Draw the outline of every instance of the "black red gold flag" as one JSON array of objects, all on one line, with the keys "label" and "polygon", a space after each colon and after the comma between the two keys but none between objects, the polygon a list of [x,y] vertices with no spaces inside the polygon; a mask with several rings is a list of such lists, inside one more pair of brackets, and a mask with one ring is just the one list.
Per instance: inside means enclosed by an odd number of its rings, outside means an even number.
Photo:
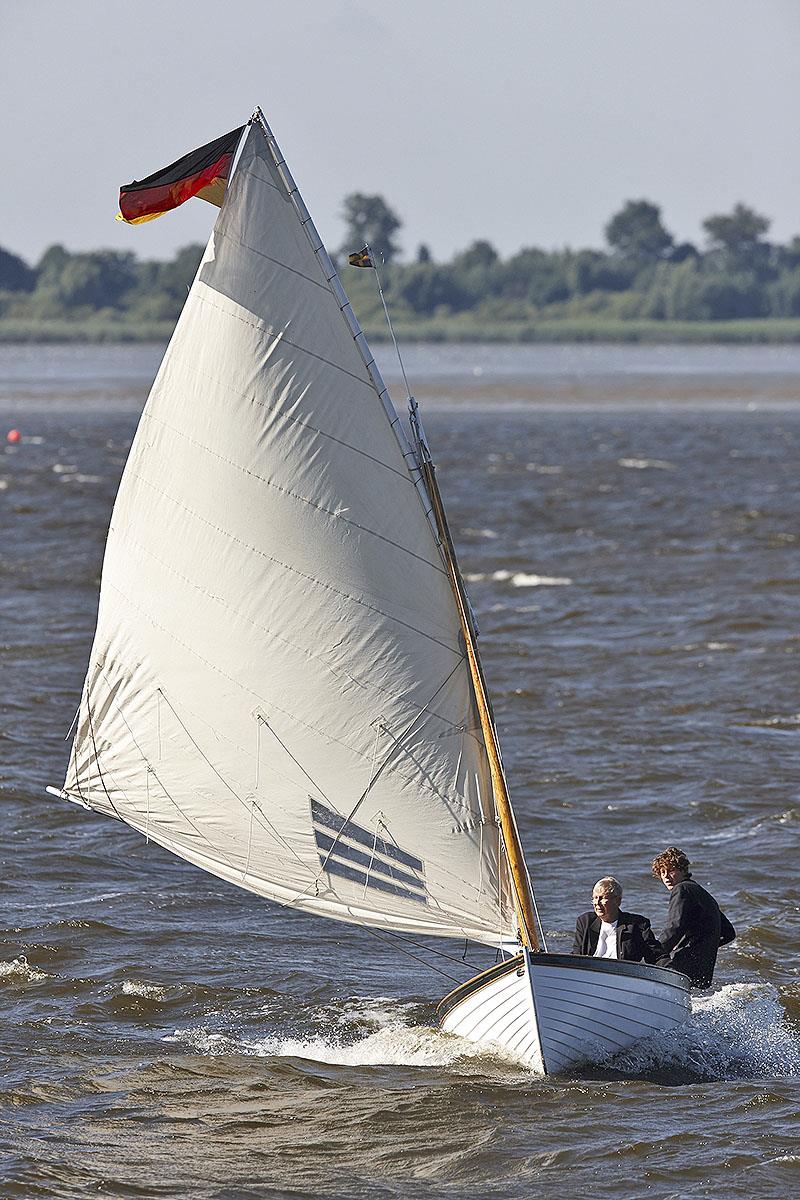
[{"label": "black red gold flag", "polygon": [[349,265],[357,267],[368,268],[374,265],[370,256],[369,249],[365,246],[361,251],[352,253],[348,257],[348,261]]},{"label": "black red gold flag", "polygon": [[165,168],[140,181],[134,181],[120,189],[119,213],[117,218],[129,223],[139,223],[153,219],[176,207],[195,196],[221,207],[234,154],[243,130],[242,126],[189,153]]}]

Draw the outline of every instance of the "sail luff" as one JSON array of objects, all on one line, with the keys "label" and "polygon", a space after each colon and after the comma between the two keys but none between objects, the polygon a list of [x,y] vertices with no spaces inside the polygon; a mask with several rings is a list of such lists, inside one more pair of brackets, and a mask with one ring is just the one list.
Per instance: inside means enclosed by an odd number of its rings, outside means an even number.
[{"label": "sail luff", "polygon": [[259,106],[254,115],[265,135],[269,151],[286,187],[289,198],[295,208],[302,227],[321,266],[368,374],[382,404],[399,445],[427,518],[435,532],[435,521],[427,493],[423,486],[421,465],[406,435],[398,413],[394,406],[391,396],[334,264],[319,234],[275,137]]}]

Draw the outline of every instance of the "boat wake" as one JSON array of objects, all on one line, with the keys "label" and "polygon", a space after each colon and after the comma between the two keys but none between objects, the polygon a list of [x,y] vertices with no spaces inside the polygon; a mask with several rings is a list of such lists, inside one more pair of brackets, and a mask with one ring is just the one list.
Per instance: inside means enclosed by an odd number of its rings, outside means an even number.
[{"label": "boat wake", "polygon": [[[527,1067],[501,1049],[443,1033],[420,1022],[420,1005],[354,999],[343,1008],[320,1009],[314,1016],[314,1030],[247,1033],[221,1030],[208,1023],[177,1031],[162,1039],[194,1053],[215,1056],[244,1055],[278,1060],[291,1058],[313,1063],[355,1068],[396,1066],[448,1070],[458,1073],[499,1075],[518,1083],[532,1078]],[[728,984],[712,994],[694,998],[692,1016],[683,1027],[654,1035],[598,1066],[584,1068],[579,1074],[584,1078],[632,1077],[649,1079],[664,1084],[702,1081],[789,1077],[800,1074],[800,1036],[789,1027],[775,989],[765,982]]]},{"label": "boat wake", "polygon": [[785,1078],[800,1074],[800,1035],[789,1026],[775,987],[765,982],[727,984],[710,995],[693,998],[691,1019],[681,1028],[660,1033],[615,1056],[604,1065],[625,1075],[658,1077],[661,1082],[685,1082],[688,1077],[701,1081],[765,1078]]},{"label": "boat wake", "polygon": [[163,1041],[178,1044],[196,1053],[214,1055],[240,1054],[275,1059],[295,1058],[314,1063],[352,1067],[374,1067],[397,1066],[454,1070],[459,1073],[512,1073],[526,1078],[529,1072],[514,1056],[506,1054],[501,1048],[473,1043],[441,1032],[429,1025],[419,1023],[420,1004],[354,999],[343,1009],[323,1009],[314,1016],[318,1030],[300,1033],[283,1031],[256,1036],[220,1032],[206,1025],[177,1031]]}]

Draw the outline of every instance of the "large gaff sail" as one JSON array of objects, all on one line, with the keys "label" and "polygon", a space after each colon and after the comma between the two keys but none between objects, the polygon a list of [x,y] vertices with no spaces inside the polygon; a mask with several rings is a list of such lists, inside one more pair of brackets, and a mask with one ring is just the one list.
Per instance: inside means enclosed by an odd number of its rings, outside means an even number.
[{"label": "large gaff sail", "polygon": [[267,898],[363,925],[497,942],[514,934],[513,907],[484,746],[451,587],[420,492],[415,461],[366,368],[341,309],[341,285],[328,279],[259,122],[251,123],[218,221],[142,415],[114,508],[105,556],[97,627],[65,787],[70,796],[125,822],[192,863]]}]

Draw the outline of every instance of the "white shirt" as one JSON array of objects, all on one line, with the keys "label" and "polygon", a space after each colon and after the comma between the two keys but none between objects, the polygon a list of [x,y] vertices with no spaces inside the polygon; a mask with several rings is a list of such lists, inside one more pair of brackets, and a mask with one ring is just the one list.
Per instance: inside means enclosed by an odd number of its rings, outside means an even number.
[{"label": "white shirt", "polygon": [[613,959],[617,959],[617,950],[616,935],[617,921],[610,923],[601,920],[601,927],[597,947],[594,954],[595,957]]}]

